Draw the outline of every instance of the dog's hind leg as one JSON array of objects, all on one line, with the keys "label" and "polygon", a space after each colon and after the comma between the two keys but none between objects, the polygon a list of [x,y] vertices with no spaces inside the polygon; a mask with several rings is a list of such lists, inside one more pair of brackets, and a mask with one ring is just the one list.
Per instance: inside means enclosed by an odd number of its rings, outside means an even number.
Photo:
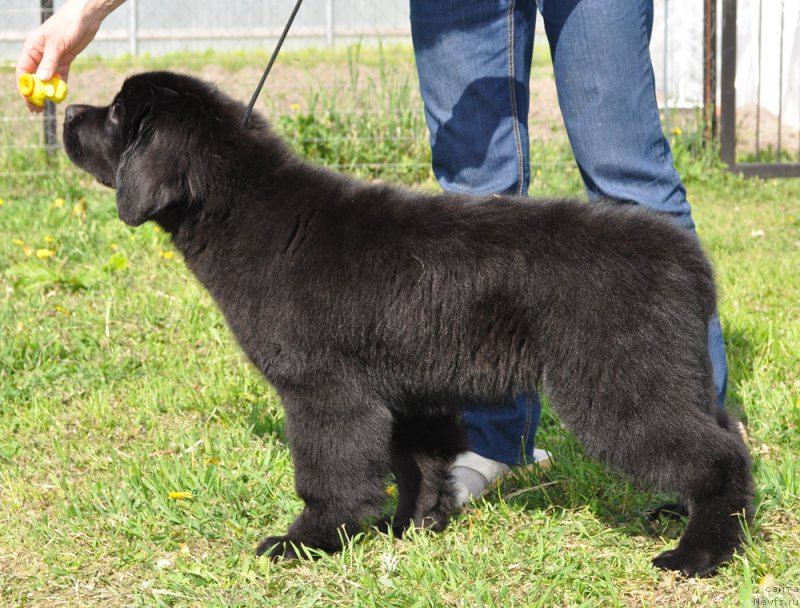
[{"label": "dog's hind leg", "polygon": [[688,447],[690,456],[685,463],[675,461],[664,465],[672,477],[666,481],[682,496],[689,510],[689,522],[676,548],[662,553],[653,560],[653,565],[659,568],[679,571],[687,575],[704,576],[713,574],[719,566],[731,559],[744,540],[743,522],[752,523],[753,511],[752,501],[753,487],[750,459],[745,445],[738,431],[723,429],[708,423],[702,438],[695,439],[697,445]]},{"label": "dog's hind leg", "polygon": [[[675,520],[689,517],[689,510],[687,505],[682,503],[666,503],[655,508],[648,513],[648,517],[654,521],[662,517]],[[721,408],[716,408],[717,421],[720,427],[727,430],[735,430],[738,435],[747,447],[749,443],[746,431],[744,427],[736,418],[732,416],[725,410]]]},{"label": "dog's hind leg", "polygon": [[[696,409],[673,408],[670,412],[667,407],[644,413],[639,405],[628,407],[624,395],[616,395],[613,407],[601,408],[568,425],[582,441],[588,453],[651,488],[677,495],[688,508],[689,523],[676,549],[661,554],[653,560],[653,565],[659,568],[679,571],[690,576],[710,575],[722,564],[730,560],[743,541],[742,519],[751,521],[753,488],[749,454],[737,431],[720,427],[714,414]],[[557,399],[552,398],[556,411],[564,410]]]},{"label": "dog's hind leg", "polygon": [[390,525],[394,534],[399,537],[411,525],[440,531],[446,527],[450,517],[457,509],[449,476],[449,467],[456,455],[467,449],[466,437],[458,417],[452,413],[438,416],[397,416],[392,434],[391,467],[396,479],[398,490],[398,503],[394,517],[380,522],[379,527],[387,529]]},{"label": "dog's hind leg", "polygon": [[364,520],[378,514],[386,499],[384,482],[389,473],[392,418],[390,411],[380,399],[359,389],[347,388],[332,382],[323,382],[306,391],[295,389],[281,392],[286,413],[286,423],[295,470],[296,493],[305,501],[305,507],[284,536],[267,537],[258,545],[257,554],[288,558],[303,557],[300,546],[332,552],[342,549],[345,538],[360,531]]}]

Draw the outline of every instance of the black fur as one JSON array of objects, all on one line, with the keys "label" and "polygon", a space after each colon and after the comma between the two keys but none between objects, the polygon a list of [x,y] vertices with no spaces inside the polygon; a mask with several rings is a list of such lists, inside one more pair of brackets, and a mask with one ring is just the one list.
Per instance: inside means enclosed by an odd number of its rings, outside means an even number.
[{"label": "black fur", "polygon": [[310,165],[292,154],[259,116],[242,127],[243,106],[202,81],[169,73],[149,73],[129,78],[110,107],[71,106],[66,113],[63,141],[74,162],[117,190],[119,217],[133,226],[152,219],[168,230],[187,264],[215,298],[245,353],[282,396],[296,475],[296,487],[306,506],[285,535],[264,539],[257,552],[292,557],[300,545],[331,551],[341,548],[341,533],[352,534],[384,505],[383,481],[392,470],[399,481],[399,502],[393,525],[398,533],[411,524],[442,530],[455,510],[447,466],[465,446],[457,408],[468,401],[496,402],[538,387],[545,391],[565,425],[582,441],[588,453],[647,486],[678,495],[689,507],[689,524],[676,549],[656,557],[655,566],[701,575],[711,573],[742,544],[741,514],[751,519],[752,484],[748,451],[726,415],[715,407],[706,327],[716,305],[712,271],[696,240],[664,219],[635,206],[486,196],[428,195],[386,185],[368,184]]}]

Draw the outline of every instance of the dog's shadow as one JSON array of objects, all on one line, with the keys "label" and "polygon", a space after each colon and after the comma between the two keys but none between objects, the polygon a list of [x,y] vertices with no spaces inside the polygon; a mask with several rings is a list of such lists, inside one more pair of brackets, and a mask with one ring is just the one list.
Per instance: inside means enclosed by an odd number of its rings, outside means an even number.
[{"label": "dog's shadow", "polygon": [[487,501],[504,501],[525,511],[554,510],[587,510],[606,526],[626,535],[676,539],[680,536],[685,524],[680,517],[654,517],[654,510],[677,501],[674,496],[651,493],[613,472],[604,465],[586,455],[581,445],[562,425],[545,403],[536,444],[552,453],[552,458],[547,469],[534,467],[518,470],[516,477],[508,478],[496,491],[486,497]]},{"label": "dog's shadow", "polygon": [[743,422],[747,423],[744,403],[741,394],[741,387],[747,384],[752,379],[755,360],[759,349],[750,335],[740,328],[734,327],[724,327],[726,351],[729,369],[729,376],[727,405],[728,409],[738,416]]}]

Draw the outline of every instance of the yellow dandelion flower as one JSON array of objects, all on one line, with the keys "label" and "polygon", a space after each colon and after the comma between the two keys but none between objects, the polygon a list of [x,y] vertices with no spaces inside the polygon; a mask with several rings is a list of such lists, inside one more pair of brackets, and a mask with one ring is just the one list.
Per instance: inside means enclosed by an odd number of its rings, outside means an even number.
[{"label": "yellow dandelion flower", "polygon": [[292,103],[290,106],[291,111],[292,111],[296,112],[300,110],[300,104],[298,103]]},{"label": "yellow dandelion flower", "polygon": [[395,497],[397,494],[397,486],[395,485],[390,485],[386,487],[386,495],[390,497]]},{"label": "yellow dandelion flower", "polygon": [[117,251],[119,250],[119,245],[116,243],[111,243],[110,248],[111,246],[112,251],[116,252]]},{"label": "yellow dandelion flower", "polygon": [[0,198],[0,206],[3,206],[5,203],[4,199]]},{"label": "yellow dandelion flower", "polygon": [[171,251],[161,251],[159,255],[160,255],[161,258],[166,259],[168,260],[173,258],[175,254]]},{"label": "yellow dandelion flower", "polygon": [[168,493],[168,498],[175,500],[180,500],[191,499],[193,496],[191,491],[172,491]]},{"label": "yellow dandelion flower", "polygon": [[24,242],[20,239],[15,239],[11,242],[14,244],[20,246],[24,246]]},{"label": "yellow dandelion flower", "polygon": [[53,243],[57,240],[53,237],[51,236],[46,236],[45,235],[44,240],[46,243]]},{"label": "yellow dandelion flower", "polygon": [[678,127],[676,127],[671,130],[671,132],[672,134],[678,136],[682,135],[682,129]]},{"label": "yellow dandelion flower", "polygon": [[63,208],[65,204],[65,200],[62,198],[56,198],[51,204],[51,208]]},{"label": "yellow dandelion flower", "polygon": [[51,257],[55,255],[55,251],[48,249],[37,249],[35,253],[36,257],[40,259],[43,259]]},{"label": "yellow dandelion flower", "polygon": [[82,216],[86,214],[87,208],[86,198],[80,198],[73,208],[72,213],[75,216]]},{"label": "yellow dandelion flower", "polygon": [[33,252],[33,250],[32,248],[28,246],[24,246],[23,249],[24,254],[29,257],[32,256]]}]

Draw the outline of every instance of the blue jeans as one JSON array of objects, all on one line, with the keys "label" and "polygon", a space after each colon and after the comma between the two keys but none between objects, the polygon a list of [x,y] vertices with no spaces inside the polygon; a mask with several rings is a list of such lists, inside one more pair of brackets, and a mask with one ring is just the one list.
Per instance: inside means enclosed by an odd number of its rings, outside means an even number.
[{"label": "blue jeans", "polygon": [[[694,232],[690,206],[661,125],[649,48],[653,17],[653,0],[538,0],[551,51],[560,108],[574,154],[591,202],[604,197],[640,204],[671,216],[681,226]],[[420,84],[430,136],[433,170],[443,189],[456,192],[527,194],[530,181],[528,123],[530,73],[537,6],[535,0],[411,0],[411,27]],[[536,394],[510,399],[505,408],[471,406],[464,410],[472,450],[492,459],[514,465],[531,459],[540,412],[540,398]],[[725,350],[720,322],[716,316],[709,325],[709,351],[712,359],[718,404],[723,408],[727,379]]]}]

